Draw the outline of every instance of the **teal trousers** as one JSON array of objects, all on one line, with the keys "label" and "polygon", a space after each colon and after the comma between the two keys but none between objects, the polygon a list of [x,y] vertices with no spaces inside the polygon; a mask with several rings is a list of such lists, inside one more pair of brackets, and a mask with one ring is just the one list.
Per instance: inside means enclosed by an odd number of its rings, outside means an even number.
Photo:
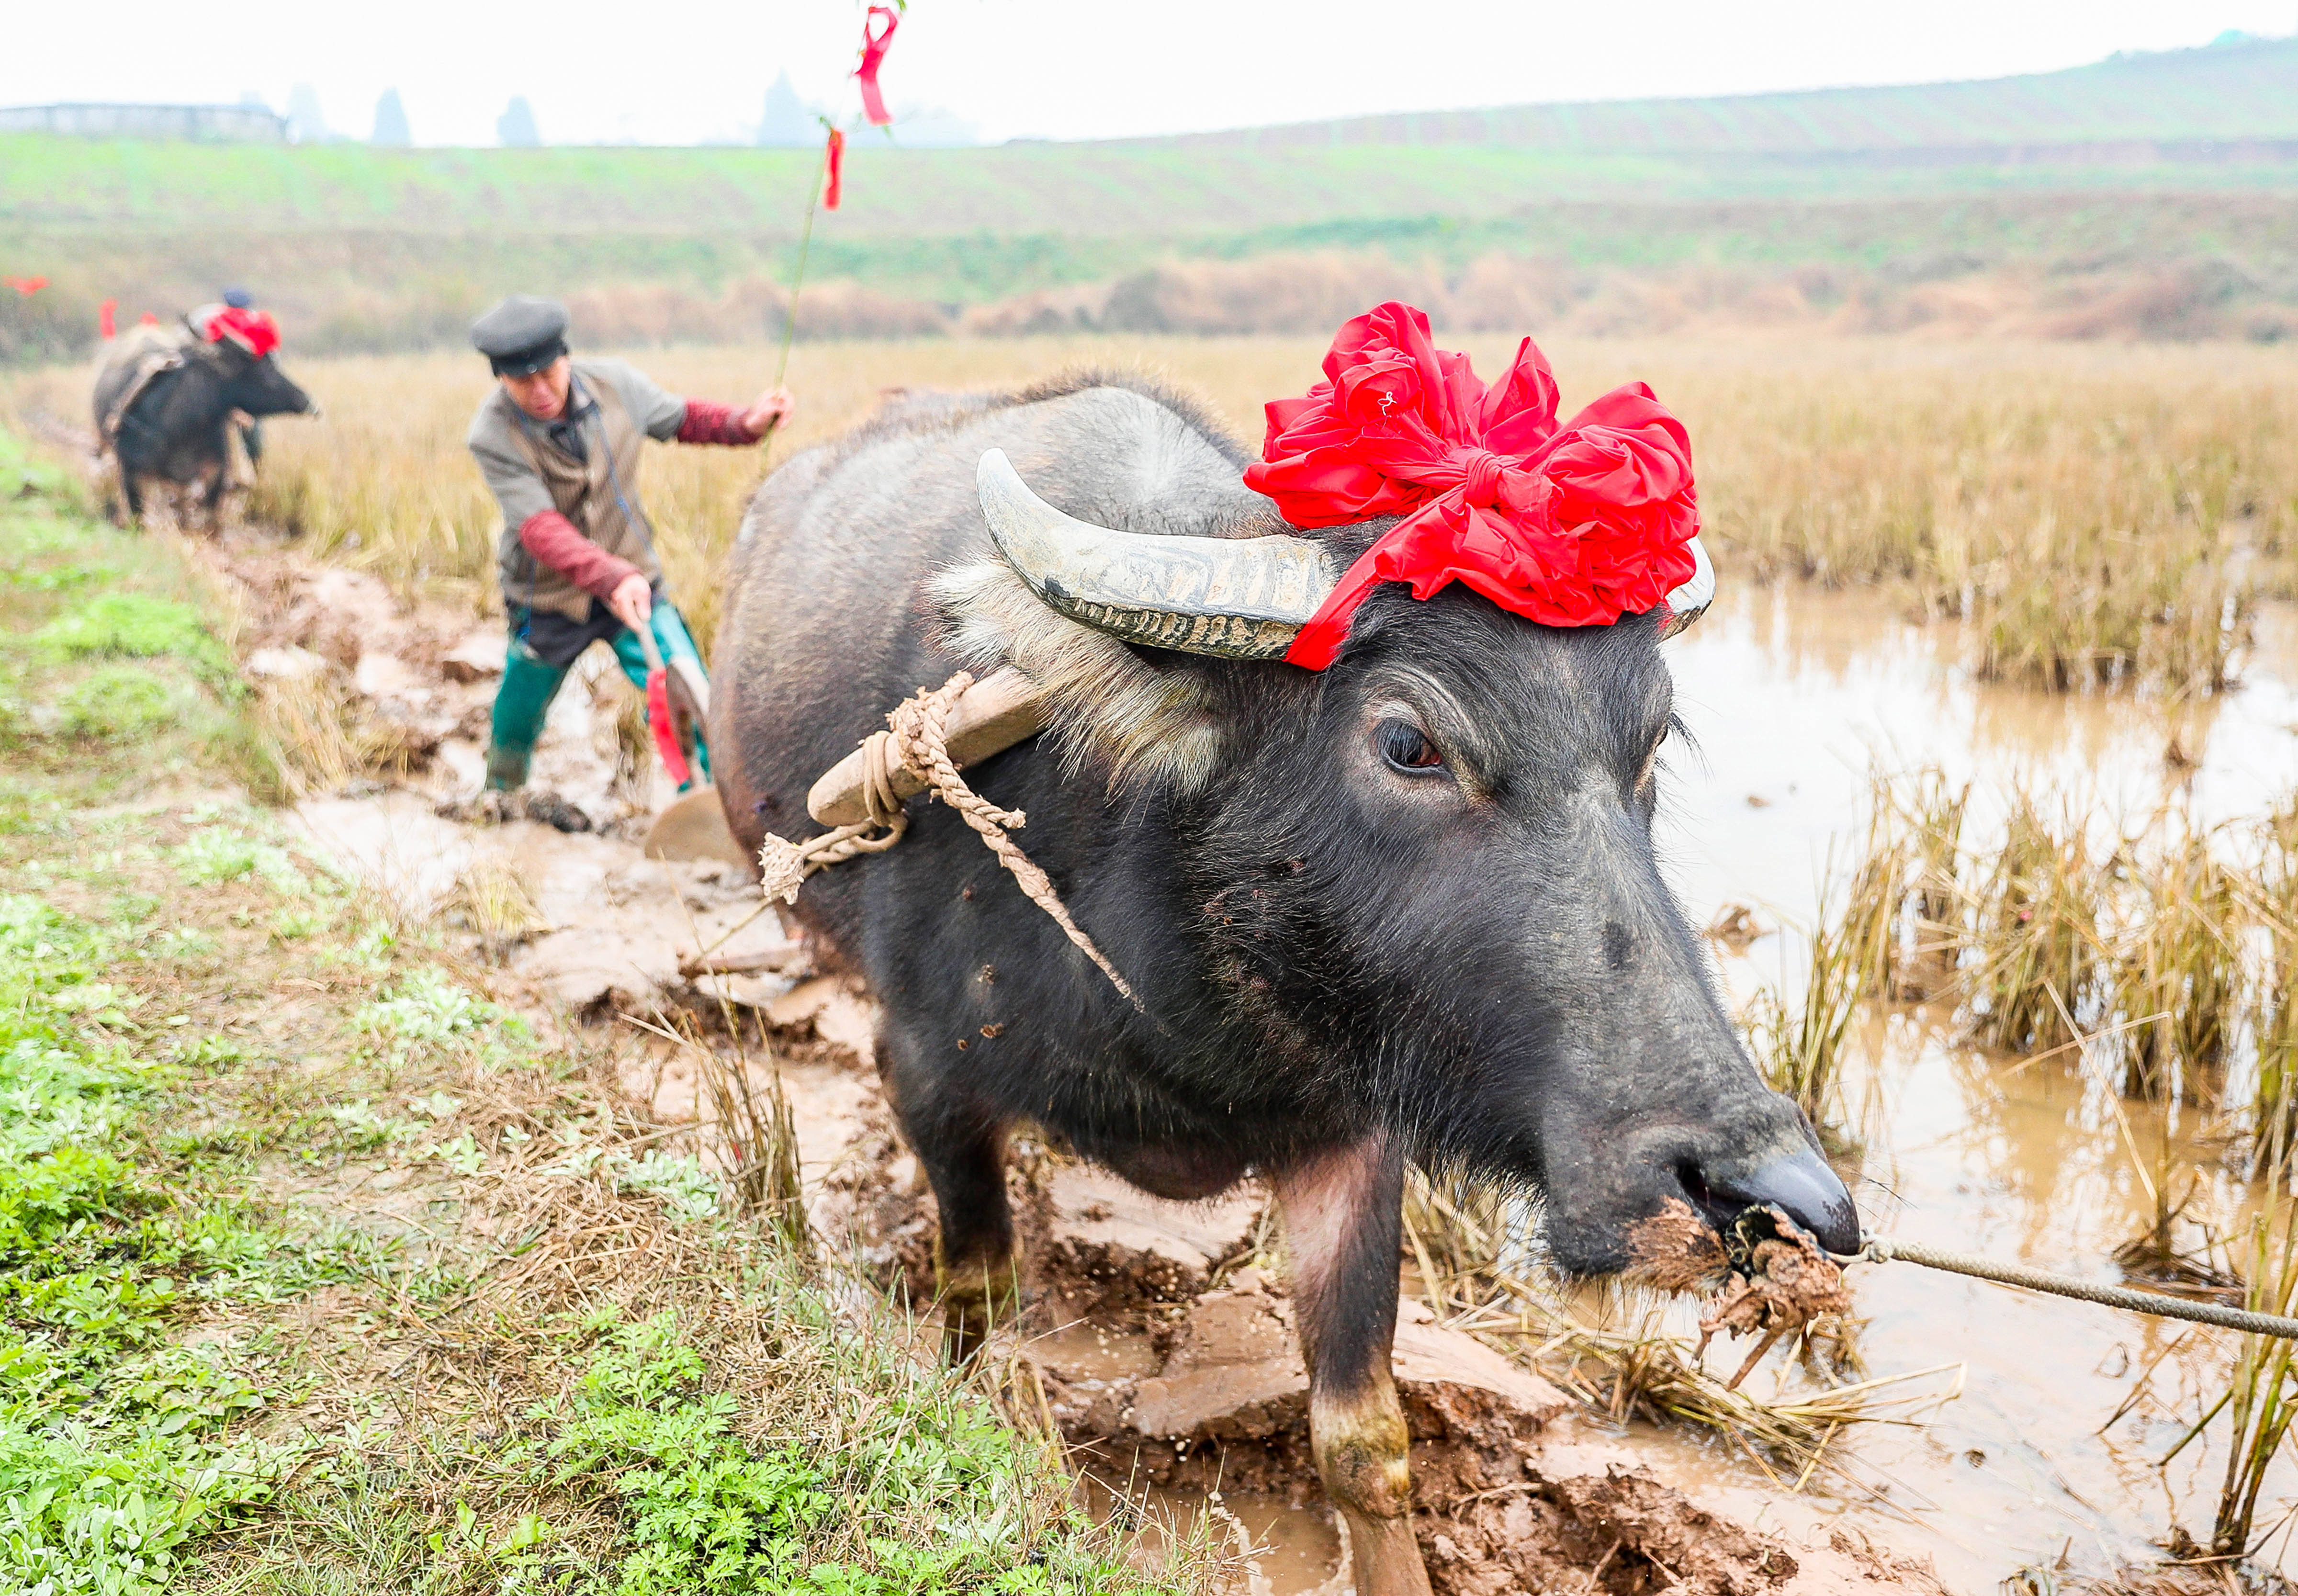
[{"label": "teal trousers", "polygon": [[[525,636],[526,615],[514,616],[502,679],[493,707],[486,783],[491,788],[510,791],[525,785],[547,714],[573,665],[554,666],[539,656]],[[649,626],[665,662],[684,658],[699,673],[703,663],[682,619],[674,606],[657,600],[650,612]],[[626,627],[615,633],[610,644],[624,675],[643,693],[649,672],[643,649],[636,634]],[[695,736],[695,777],[681,788],[682,792],[709,780],[709,752],[698,727]]]}]

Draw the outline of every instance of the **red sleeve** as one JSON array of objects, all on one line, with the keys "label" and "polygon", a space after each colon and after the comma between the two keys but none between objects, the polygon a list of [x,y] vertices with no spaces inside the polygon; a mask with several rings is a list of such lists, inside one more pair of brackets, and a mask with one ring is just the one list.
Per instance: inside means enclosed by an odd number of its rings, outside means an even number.
[{"label": "red sleeve", "polygon": [[609,553],[587,539],[565,516],[554,509],[538,512],[519,526],[520,542],[530,555],[603,602],[627,576],[640,574],[634,565]]},{"label": "red sleeve", "polygon": [[732,406],[690,399],[686,401],[685,416],[675,436],[678,442],[688,443],[710,443],[734,446],[755,444],[759,437],[740,424],[740,412]]}]

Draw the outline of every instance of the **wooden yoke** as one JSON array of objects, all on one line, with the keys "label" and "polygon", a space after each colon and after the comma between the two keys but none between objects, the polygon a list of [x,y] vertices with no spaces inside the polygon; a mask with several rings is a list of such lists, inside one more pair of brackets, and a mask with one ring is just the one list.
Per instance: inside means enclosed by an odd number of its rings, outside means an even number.
[{"label": "wooden yoke", "polygon": [[[953,763],[961,768],[975,764],[1031,737],[1043,728],[1041,693],[1036,684],[1010,665],[973,684],[954,705],[946,728],[946,747]],[[865,749],[858,748],[817,780],[807,794],[807,812],[817,823],[832,827],[856,824],[867,818],[864,788]],[[896,795],[904,800],[925,790],[925,781],[897,762],[893,762],[892,784]]]}]

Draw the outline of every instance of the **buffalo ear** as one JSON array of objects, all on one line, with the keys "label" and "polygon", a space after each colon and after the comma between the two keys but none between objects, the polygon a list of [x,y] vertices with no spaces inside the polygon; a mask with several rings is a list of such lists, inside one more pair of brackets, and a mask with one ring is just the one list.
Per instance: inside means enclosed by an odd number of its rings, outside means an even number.
[{"label": "buffalo ear", "polygon": [[1004,559],[995,558],[946,569],[932,579],[928,590],[942,623],[938,642],[978,675],[1010,664],[1036,683],[1045,695],[1046,728],[1070,766],[1100,765],[1108,771],[1112,786],[1198,791],[1211,780],[1221,751],[1221,722],[1214,712],[1209,666],[1192,664],[1157,665],[1111,633],[1065,617],[1048,607]]}]

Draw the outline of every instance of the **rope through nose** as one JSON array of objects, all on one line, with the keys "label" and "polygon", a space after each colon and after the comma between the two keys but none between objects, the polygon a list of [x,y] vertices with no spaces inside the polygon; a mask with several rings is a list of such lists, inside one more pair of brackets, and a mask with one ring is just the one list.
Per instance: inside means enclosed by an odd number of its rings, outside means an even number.
[{"label": "rope through nose", "polygon": [[2298,1340],[2298,1318],[2261,1313],[2118,1286],[2099,1285],[2027,1267],[1908,1242],[1875,1238],[1845,1261],[1906,1261],[1925,1267],[2130,1311],[2191,1321],[2245,1333]]}]

